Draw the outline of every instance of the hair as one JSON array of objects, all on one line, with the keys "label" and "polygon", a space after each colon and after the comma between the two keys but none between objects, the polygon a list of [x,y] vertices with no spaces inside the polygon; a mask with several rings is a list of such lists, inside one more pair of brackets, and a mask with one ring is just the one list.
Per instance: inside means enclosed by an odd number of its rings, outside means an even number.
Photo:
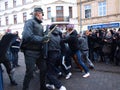
[{"label": "hair", "polygon": [[67,30],[72,31],[74,29],[72,28],[67,28]]}]

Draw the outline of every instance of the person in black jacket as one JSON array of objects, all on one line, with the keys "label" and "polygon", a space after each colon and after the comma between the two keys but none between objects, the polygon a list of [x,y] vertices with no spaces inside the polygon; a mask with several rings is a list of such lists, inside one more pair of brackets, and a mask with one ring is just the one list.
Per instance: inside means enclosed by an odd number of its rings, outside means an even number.
[{"label": "person in black jacket", "polygon": [[119,28],[116,34],[116,43],[117,47],[115,53],[115,65],[120,65],[120,28]]},{"label": "person in black jacket", "polygon": [[67,27],[67,31],[69,34],[70,35],[66,38],[62,40],[66,43],[68,43],[69,47],[71,51],[71,55],[70,53],[71,56],[76,55],[78,62],[82,67],[84,69],[85,73],[86,74],[82,76],[85,77],[85,78],[89,76],[90,76],[89,69],[88,68],[84,63],[81,57],[81,53],[79,49],[79,41],[77,35],[78,35],[76,30],[74,30],[72,26],[68,25]]},{"label": "person in black jacket", "polygon": [[48,43],[48,52],[47,65],[48,69],[47,67],[47,77],[51,85],[52,83],[57,89],[62,90],[66,90],[65,86],[62,85],[62,84],[58,79],[56,75],[56,69],[57,69],[59,68],[55,65],[59,62],[60,62],[61,49],[60,42],[61,40],[59,32],[57,28],[53,28],[55,27],[55,25],[51,25],[50,28],[50,30],[54,29],[54,30],[50,35],[50,39]]},{"label": "person in black jacket", "polygon": [[82,57],[84,60],[84,62],[85,60],[91,69],[94,68],[94,64],[92,62],[89,58],[89,49],[87,40],[87,36],[85,35],[81,36],[78,37],[79,41],[80,50],[82,54]]},{"label": "person in black jacket", "polygon": [[12,64],[13,63],[12,59],[13,55],[11,51],[11,47],[12,43],[16,40],[17,36],[14,34],[10,33],[6,33],[2,38],[0,42],[0,64],[3,64],[5,67],[8,75],[10,79],[10,83],[13,85],[17,85],[17,84],[14,78],[14,74],[15,70]]},{"label": "person in black jacket", "polygon": [[19,67],[20,65],[18,63],[18,54],[20,47],[20,42],[21,40],[18,35],[18,31],[14,32],[14,34],[18,37],[16,39],[11,46],[11,50],[13,55],[13,67]]},{"label": "person in black jacket", "polygon": [[24,54],[26,67],[26,71],[23,83],[23,89],[21,90],[28,90],[29,88],[29,84],[33,76],[33,73],[35,69],[36,64],[37,62],[37,65],[40,70],[40,90],[49,90],[46,86],[45,80],[46,78],[46,60],[43,59],[42,51],[43,43],[46,40],[48,40],[48,36],[44,36],[43,27],[41,23],[42,23],[43,15],[44,17],[43,10],[43,9],[39,7],[35,7],[37,8],[34,8],[33,15],[32,19],[30,19],[25,22],[24,29],[22,33],[22,41],[21,48]]}]

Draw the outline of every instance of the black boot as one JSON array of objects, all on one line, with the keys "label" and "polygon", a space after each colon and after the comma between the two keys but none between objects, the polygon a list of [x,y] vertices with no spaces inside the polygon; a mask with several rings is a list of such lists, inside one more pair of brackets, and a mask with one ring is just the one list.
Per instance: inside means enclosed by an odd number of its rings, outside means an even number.
[{"label": "black boot", "polygon": [[15,80],[13,81],[11,81],[11,85],[15,86],[18,85]]},{"label": "black boot", "polygon": [[18,85],[14,79],[14,70],[11,70],[10,74],[9,75],[11,85],[15,85],[14,86]]}]

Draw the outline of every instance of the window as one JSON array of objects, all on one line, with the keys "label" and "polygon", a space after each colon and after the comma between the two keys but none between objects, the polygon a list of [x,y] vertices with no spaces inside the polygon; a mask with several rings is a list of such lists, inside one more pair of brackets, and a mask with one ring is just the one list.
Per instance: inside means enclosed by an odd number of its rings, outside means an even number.
[{"label": "window", "polygon": [[106,14],[106,1],[102,2],[99,2],[98,5],[98,15],[101,16],[105,16]]},{"label": "window", "polygon": [[57,21],[63,21],[64,17],[63,19],[63,6],[57,6],[56,9],[56,15]]},{"label": "window", "polygon": [[91,18],[91,5],[85,5],[85,18]]},{"label": "window", "polygon": [[22,0],[22,3],[23,5],[26,4],[26,0]]},{"label": "window", "polygon": [[14,17],[14,24],[17,24],[17,15],[12,16]]},{"label": "window", "polygon": [[51,17],[51,7],[48,7],[47,10],[47,18],[50,19]]},{"label": "window", "polygon": [[16,7],[16,0],[13,0],[13,7]]},{"label": "window", "polygon": [[72,18],[72,7],[69,7],[69,17]]},{"label": "window", "polygon": [[9,16],[5,17],[6,23],[7,26],[8,24],[8,17]]},{"label": "window", "polygon": [[8,2],[5,2],[5,10],[8,9]]},{"label": "window", "polygon": [[27,13],[25,11],[23,14],[23,21],[24,23],[27,19]]}]

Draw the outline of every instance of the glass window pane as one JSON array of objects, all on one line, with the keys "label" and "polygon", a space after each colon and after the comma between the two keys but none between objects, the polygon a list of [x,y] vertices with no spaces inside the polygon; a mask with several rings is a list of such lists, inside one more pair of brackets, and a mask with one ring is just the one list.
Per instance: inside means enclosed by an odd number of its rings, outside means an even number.
[{"label": "glass window pane", "polygon": [[102,2],[99,2],[98,5],[98,15],[101,16],[105,16],[106,14],[106,1]]},{"label": "glass window pane", "polygon": [[90,18],[91,16],[91,5],[85,5],[84,9],[85,7],[85,18]]}]

